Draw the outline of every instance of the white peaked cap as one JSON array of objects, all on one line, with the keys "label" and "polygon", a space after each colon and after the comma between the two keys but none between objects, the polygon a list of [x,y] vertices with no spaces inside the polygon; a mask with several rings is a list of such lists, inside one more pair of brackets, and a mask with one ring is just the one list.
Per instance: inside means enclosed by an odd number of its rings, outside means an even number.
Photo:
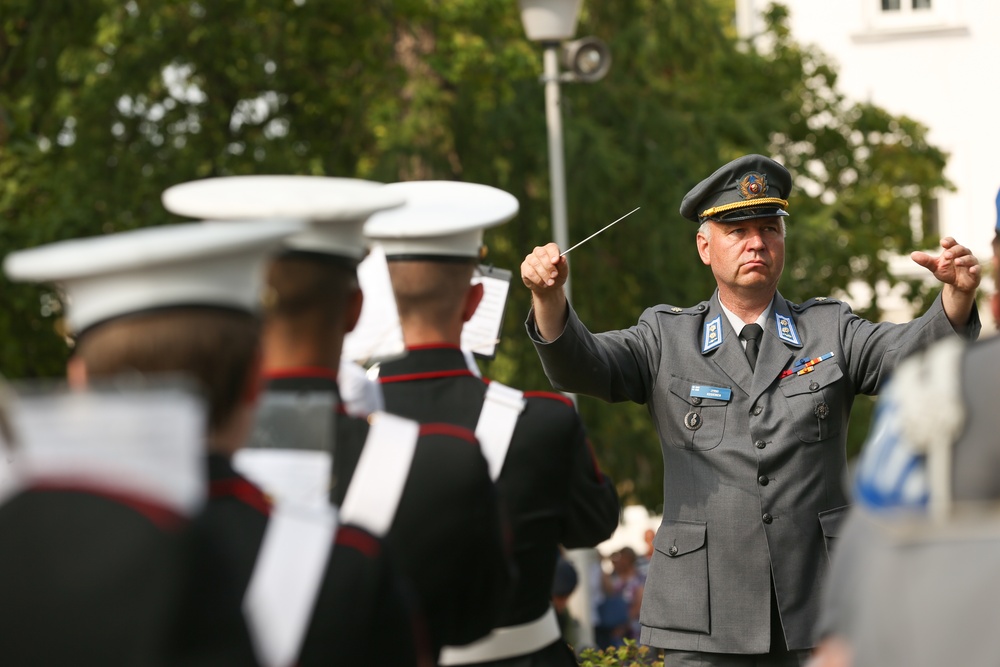
[{"label": "white peaked cap", "polygon": [[215,220],[250,220],[264,218],[292,218],[305,220],[311,223],[304,231],[289,238],[285,244],[288,248],[338,256],[359,260],[364,256],[366,246],[362,231],[365,220],[375,212],[403,205],[402,195],[387,190],[384,184],[359,179],[307,176],[256,175],[212,178],[178,184],[164,191],[161,198],[166,209],[178,215]]},{"label": "white peaked cap", "polygon": [[515,216],[519,209],[518,200],[511,194],[490,186],[472,183],[444,181],[415,181],[389,184],[385,188],[404,197],[406,202],[402,207],[378,213],[370,217],[363,230],[369,239],[382,245],[388,258],[404,256],[415,257],[462,257],[479,258],[484,230],[507,222]]},{"label": "white peaked cap", "polygon": [[266,261],[289,235],[302,230],[304,222],[292,220],[271,220],[255,224],[193,223],[147,228],[109,235],[64,241],[12,253],[4,260],[4,269],[8,277],[15,281],[55,283],[63,288],[66,298],[66,320],[70,330],[78,334],[90,326],[119,316],[170,306],[215,306],[255,312],[259,309]]}]

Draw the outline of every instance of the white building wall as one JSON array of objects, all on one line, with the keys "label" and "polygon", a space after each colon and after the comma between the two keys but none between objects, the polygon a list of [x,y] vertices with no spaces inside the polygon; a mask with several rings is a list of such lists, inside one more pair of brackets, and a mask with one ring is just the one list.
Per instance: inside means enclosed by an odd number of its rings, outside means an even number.
[{"label": "white building wall", "polygon": [[[953,236],[972,249],[981,260],[989,260],[996,213],[994,202],[1000,183],[1000,3],[995,0],[931,0],[931,10],[909,10],[913,0],[902,0],[903,12],[889,14],[881,11],[881,0],[845,0],[825,3],[818,0],[781,0],[790,10],[790,28],[797,42],[815,45],[833,59],[840,74],[839,89],[851,100],[872,102],[897,115],[906,115],[929,127],[929,140],[950,154],[945,176],[957,187],[957,191],[939,193],[941,234]],[[770,0],[737,0],[737,26],[743,37],[760,31],[760,12],[770,4]]]}]

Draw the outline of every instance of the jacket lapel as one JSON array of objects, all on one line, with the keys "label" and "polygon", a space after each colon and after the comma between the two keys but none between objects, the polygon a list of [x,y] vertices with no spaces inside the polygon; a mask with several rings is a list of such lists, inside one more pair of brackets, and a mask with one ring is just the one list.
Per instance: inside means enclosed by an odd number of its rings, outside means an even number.
[{"label": "jacket lapel", "polygon": [[[719,315],[722,328],[723,343],[712,350],[703,351],[703,354],[712,354],[713,360],[724,373],[745,393],[750,393],[753,377],[742,344],[738,336],[738,332],[734,331],[718,300],[717,290],[710,300],[709,312],[705,319],[706,324],[712,322]],[[706,339],[703,333],[702,340]]]},{"label": "jacket lapel", "polygon": [[795,356],[794,350],[803,347],[787,307],[787,303],[777,292],[765,325],[755,372],[749,393],[751,405],[776,380],[781,372],[791,363]]}]

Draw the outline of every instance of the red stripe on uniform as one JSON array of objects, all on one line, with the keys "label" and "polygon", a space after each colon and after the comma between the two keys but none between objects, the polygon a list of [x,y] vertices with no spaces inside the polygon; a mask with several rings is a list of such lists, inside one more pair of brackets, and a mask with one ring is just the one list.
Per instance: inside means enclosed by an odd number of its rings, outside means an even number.
[{"label": "red stripe on uniform", "polygon": [[573,401],[564,395],[552,392],[538,391],[526,391],[523,395],[527,398],[546,398],[560,401],[567,405],[567,406],[575,408]]},{"label": "red stripe on uniform", "polygon": [[259,511],[265,515],[269,515],[271,510],[271,504],[261,490],[246,480],[239,478],[233,478],[222,480],[214,480],[209,483],[209,497],[213,499],[231,497]]},{"label": "red stripe on uniform", "polygon": [[598,481],[603,482],[605,479],[604,475],[601,470],[594,449],[588,437],[586,443],[594,469]]},{"label": "red stripe on uniform", "polygon": [[472,372],[466,369],[456,369],[454,370],[425,372],[419,373],[406,374],[384,377],[379,377],[379,382],[383,384],[397,382],[453,377],[473,377]]},{"label": "red stripe on uniform", "polygon": [[31,485],[30,489],[45,492],[61,492],[82,493],[104,498],[133,509],[163,530],[174,530],[182,526],[187,521],[184,517],[175,511],[156,501],[123,491],[67,481],[40,481]]},{"label": "red stripe on uniform", "polygon": [[407,347],[407,351],[412,351],[434,349],[446,349],[461,350],[459,346],[449,343],[429,343],[425,344],[415,345]]},{"label": "red stripe on uniform", "polygon": [[444,423],[421,424],[419,436],[444,435],[465,440],[473,444],[479,444],[473,431],[460,426]]},{"label": "red stripe on uniform", "polygon": [[374,537],[368,533],[351,526],[343,526],[337,532],[335,540],[335,545],[351,548],[370,558],[375,558],[380,554],[381,546],[380,542]]}]

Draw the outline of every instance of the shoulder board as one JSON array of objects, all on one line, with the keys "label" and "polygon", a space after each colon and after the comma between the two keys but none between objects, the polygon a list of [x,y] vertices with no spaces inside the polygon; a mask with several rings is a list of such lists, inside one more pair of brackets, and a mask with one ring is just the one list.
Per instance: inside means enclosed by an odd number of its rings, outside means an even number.
[{"label": "shoulder board", "polygon": [[228,497],[236,500],[257,510],[265,515],[269,515],[272,507],[272,501],[256,486],[242,477],[231,477],[226,479],[212,480],[209,484],[209,497],[213,499]]},{"label": "shoulder board", "polygon": [[829,297],[819,296],[800,304],[791,304],[791,308],[793,311],[800,312],[817,305],[840,304],[839,300]]},{"label": "shoulder board", "polygon": [[570,407],[575,409],[575,406],[572,400],[565,396],[559,393],[543,391],[524,391],[524,398],[541,398],[555,400],[561,402]]},{"label": "shoulder board", "polygon": [[460,426],[446,423],[434,423],[420,424],[419,437],[441,435],[463,440],[472,444],[479,444],[474,432],[471,430]]},{"label": "shoulder board", "polygon": [[335,540],[335,545],[350,548],[361,553],[370,558],[375,558],[381,553],[381,542],[370,533],[358,527],[351,525],[344,525],[337,532]]},{"label": "shoulder board", "polygon": [[666,304],[662,304],[654,307],[655,312],[676,315],[680,315],[684,314],[689,315],[699,315],[707,311],[710,304],[706,301],[691,307],[683,308]]}]

